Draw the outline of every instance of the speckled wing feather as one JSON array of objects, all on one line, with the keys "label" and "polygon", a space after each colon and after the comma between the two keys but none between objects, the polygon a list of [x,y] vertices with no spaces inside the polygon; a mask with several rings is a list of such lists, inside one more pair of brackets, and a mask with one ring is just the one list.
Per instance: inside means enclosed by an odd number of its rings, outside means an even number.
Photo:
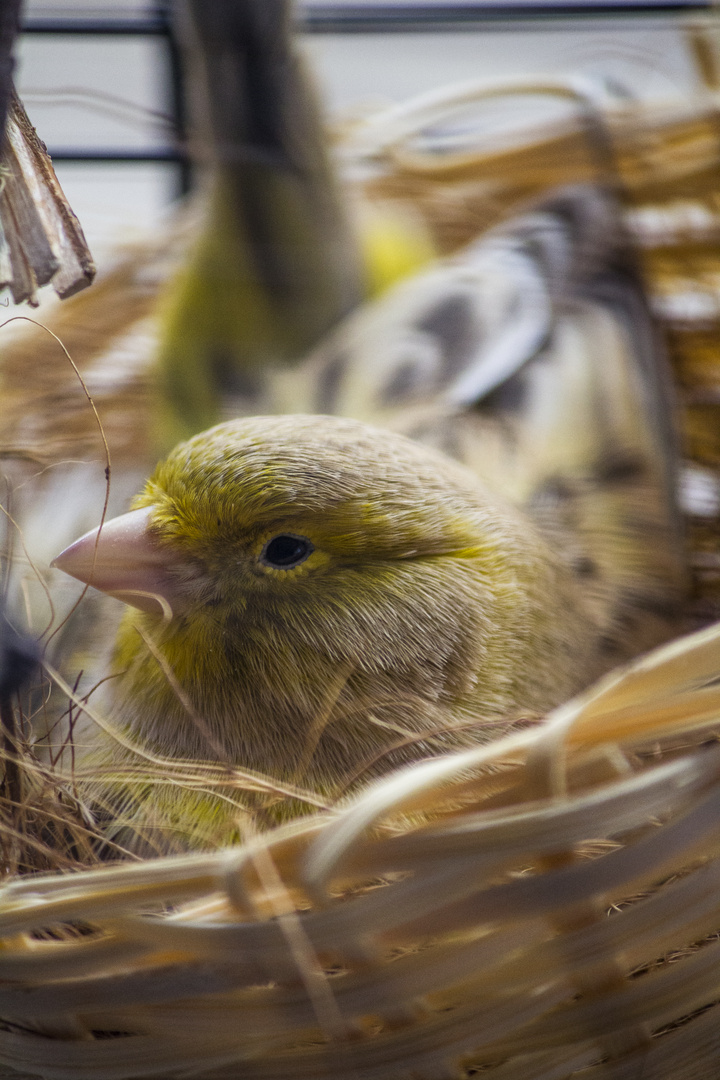
[{"label": "speckled wing feather", "polygon": [[669,381],[662,344],[651,319],[611,198],[593,187],[567,188],[467,248],[463,254],[411,279],[346,321],[295,377],[285,375],[274,384],[274,406],[279,410],[337,413],[382,423],[433,445],[471,466],[489,486],[527,509],[569,561],[589,594],[596,596],[610,660],[642,650],[675,632],[686,587],[686,563],[675,491],[677,455]]}]

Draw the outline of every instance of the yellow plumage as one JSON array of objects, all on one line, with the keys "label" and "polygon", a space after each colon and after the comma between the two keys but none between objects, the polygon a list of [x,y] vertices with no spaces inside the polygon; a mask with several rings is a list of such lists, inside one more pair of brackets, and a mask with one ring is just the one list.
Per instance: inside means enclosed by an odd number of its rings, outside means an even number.
[{"label": "yellow plumage", "polygon": [[[205,793],[126,782],[139,750],[174,760],[225,763],[332,802],[358,780],[424,755],[480,739],[562,701],[606,669],[677,631],[687,582],[675,504],[671,422],[660,352],[606,199],[598,192],[574,188],[472,247],[458,260],[426,271],[350,319],[295,375],[267,376],[264,395],[282,409],[282,393],[312,414],[324,408],[360,416],[358,421],[308,414],[233,420],[183,443],[158,467],[130,514],[69,548],[59,566],[142,609],[124,616],[116,645],[113,678],[93,702],[129,742],[123,750],[103,736],[84,764],[90,790],[127,844],[130,825],[152,849],[228,840],[244,807],[265,821],[296,811],[299,801],[246,794],[233,804],[211,780]],[[307,547],[297,562],[274,564],[267,555],[274,540]],[[366,426],[374,410],[386,428]]]}]

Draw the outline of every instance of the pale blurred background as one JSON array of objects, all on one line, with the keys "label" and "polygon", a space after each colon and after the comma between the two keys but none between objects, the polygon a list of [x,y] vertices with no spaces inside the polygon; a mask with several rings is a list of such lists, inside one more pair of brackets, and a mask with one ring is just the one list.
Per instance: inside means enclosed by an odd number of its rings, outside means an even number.
[{"label": "pale blurred background", "polygon": [[[581,71],[620,83],[635,95],[666,98],[686,94],[698,86],[697,74],[682,29],[689,16],[671,13],[481,20],[456,24],[417,24],[411,31],[357,32],[357,19],[349,32],[328,32],[321,21],[332,9],[402,10],[407,4],[316,3],[298,7],[303,42],[330,118],[351,114],[451,82],[476,78],[522,76],[533,73]],[[137,158],[156,152],[172,154],[172,82],[167,39],[158,34],[133,33],[120,36],[26,33],[19,39],[17,85],[33,122],[52,152],[132,152]],[[55,159],[60,180],[85,229],[92,250],[100,265],[117,242],[132,238],[159,221],[181,187],[180,167],[172,161],[70,162]],[[27,0],[23,19],[36,27],[63,19],[130,20],[134,24],[152,24],[158,9],[120,0],[101,6],[91,0],[72,0],[51,6]],[[455,3],[447,6],[455,16],[464,5]]]}]

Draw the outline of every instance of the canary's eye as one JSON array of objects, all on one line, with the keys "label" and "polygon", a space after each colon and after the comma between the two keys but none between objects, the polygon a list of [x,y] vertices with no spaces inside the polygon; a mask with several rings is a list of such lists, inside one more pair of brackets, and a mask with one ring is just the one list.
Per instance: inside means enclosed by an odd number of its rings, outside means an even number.
[{"label": "canary's eye", "polygon": [[311,554],[314,549],[313,545],[307,538],[291,534],[281,534],[270,539],[263,548],[260,559],[265,565],[279,569],[290,569],[300,564]]}]

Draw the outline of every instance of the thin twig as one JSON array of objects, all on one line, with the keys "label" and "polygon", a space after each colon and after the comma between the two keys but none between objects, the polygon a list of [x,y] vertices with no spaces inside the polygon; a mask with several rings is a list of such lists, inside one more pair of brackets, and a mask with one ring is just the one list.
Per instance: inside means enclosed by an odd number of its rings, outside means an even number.
[{"label": "thin twig", "polygon": [[[98,531],[96,537],[93,558],[93,572],[95,564],[100,537],[100,533],[106,519],[109,504],[112,472],[110,450],[101,419],[92,396],[80,371],[63,342],[48,326],[36,319],[26,316],[14,316],[0,323],[0,329],[15,321],[25,321],[37,326],[46,331],[59,345],[78,379],[93,412],[104,448],[106,485],[105,494]],[[58,633],[71,617],[83,599],[90,585],[86,584],[75,603],[65,617],[48,638],[48,642]]]},{"label": "thin twig", "polygon": [[23,804],[23,793],[22,774],[19,761],[19,742],[16,718],[10,693],[1,693],[0,698],[0,727],[2,731],[2,743],[4,767],[4,785],[7,799],[18,806]]}]

